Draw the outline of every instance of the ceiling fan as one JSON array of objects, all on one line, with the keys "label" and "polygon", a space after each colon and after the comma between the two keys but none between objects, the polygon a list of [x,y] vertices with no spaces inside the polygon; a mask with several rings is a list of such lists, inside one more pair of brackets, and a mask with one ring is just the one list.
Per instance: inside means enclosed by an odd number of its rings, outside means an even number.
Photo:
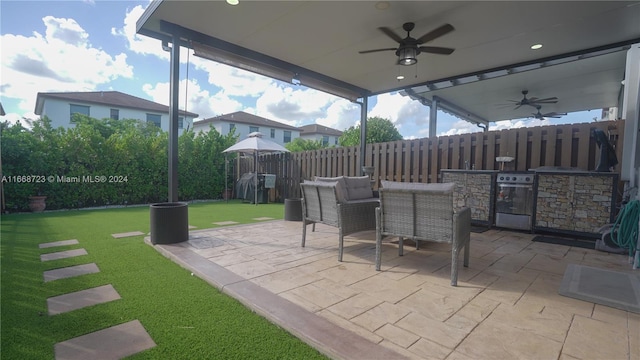
[{"label": "ceiling fan", "polygon": [[541,107],[542,106],[538,105],[533,106],[537,109],[537,113],[532,113],[533,117],[537,119],[543,120],[545,118],[559,118],[563,116],[567,115],[567,113],[559,113],[553,112],[542,114],[540,111]]},{"label": "ceiling fan", "polygon": [[514,100],[508,100],[514,102],[516,106],[514,110],[519,108],[524,105],[528,105],[534,107],[538,107],[535,105],[541,104],[545,104],[558,103],[558,97],[551,97],[547,98],[539,99],[535,97],[527,98],[528,90],[522,90],[523,97],[524,98],[518,101]]},{"label": "ceiling fan", "polygon": [[378,27],[379,30],[399,44],[398,48],[388,48],[359,51],[360,54],[370,53],[384,51],[394,51],[398,57],[397,64],[402,65],[412,65],[417,63],[417,55],[423,52],[428,53],[447,55],[451,54],[455,50],[451,48],[440,47],[422,46],[421,45],[440,37],[454,30],[453,26],[449,24],[443,25],[435,29],[416,39],[410,36],[410,32],[414,29],[415,25],[412,21],[403,24],[403,29],[407,32],[407,36],[403,39],[388,27]]}]

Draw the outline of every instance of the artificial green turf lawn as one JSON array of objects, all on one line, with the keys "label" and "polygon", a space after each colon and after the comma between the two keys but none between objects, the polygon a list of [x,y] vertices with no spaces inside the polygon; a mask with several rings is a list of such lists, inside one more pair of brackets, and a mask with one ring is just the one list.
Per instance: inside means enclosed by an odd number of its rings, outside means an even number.
[{"label": "artificial green turf lawn", "polygon": [[[115,239],[110,234],[133,231],[149,232],[149,207],[133,207],[120,209],[85,210],[3,215],[0,223],[1,235],[1,355],[3,359],[53,359],[55,343],[136,319],[140,321],[158,346],[131,357],[137,359],[312,359],[324,356],[287,332],[250,311],[237,301],[225,295],[164,257],[143,242],[144,236]],[[261,217],[283,218],[283,204],[253,204],[229,202],[189,204],[189,223],[200,228],[215,227],[212,222],[233,220],[241,223],[256,222],[252,218]],[[50,297],[112,283],[122,299],[53,316],[47,315],[46,299]],[[73,265],[85,264],[95,262],[101,272],[43,283],[43,271]],[[86,248],[88,255],[46,262],[40,262],[40,254],[77,248]],[[79,245],[40,249],[37,244],[77,238]]]}]

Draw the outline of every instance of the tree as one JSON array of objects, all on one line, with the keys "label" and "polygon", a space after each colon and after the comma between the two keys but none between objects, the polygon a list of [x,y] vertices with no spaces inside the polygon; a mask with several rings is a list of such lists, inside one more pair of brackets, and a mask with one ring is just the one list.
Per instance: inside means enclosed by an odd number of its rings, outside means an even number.
[{"label": "tree", "polygon": [[[373,143],[379,143],[400,140],[404,139],[401,135],[390,120],[388,119],[377,117],[372,117],[367,119],[367,126],[366,143],[370,144]],[[339,140],[340,146],[356,146],[360,144],[360,124],[353,126],[344,131]]]},{"label": "tree", "polygon": [[286,144],[285,143],[285,148],[292,152],[298,152],[314,150],[322,149],[324,147],[320,140],[305,139],[299,138],[295,138],[294,140]]}]

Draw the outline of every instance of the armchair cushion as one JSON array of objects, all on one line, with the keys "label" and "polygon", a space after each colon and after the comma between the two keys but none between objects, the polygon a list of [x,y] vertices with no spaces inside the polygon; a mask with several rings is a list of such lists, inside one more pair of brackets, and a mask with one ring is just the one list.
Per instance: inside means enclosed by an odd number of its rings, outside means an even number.
[{"label": "armchair cushion", "polygon": [[347,200],[349,200],[347,193],[347,185],[344,176],[334,177],[320,177],[316,176],[314,180],[316,182],[335,183],[337,199],[339,203],[343,203]]},{"label": "armchair cushion", "polygon": [[370,178],[367,176],[361,176],[359,177],[343,177],[346,183],[346,187],[348,195],[348,200],[352,200],[369,199],[374,197],[373,192],[371,186]]}]

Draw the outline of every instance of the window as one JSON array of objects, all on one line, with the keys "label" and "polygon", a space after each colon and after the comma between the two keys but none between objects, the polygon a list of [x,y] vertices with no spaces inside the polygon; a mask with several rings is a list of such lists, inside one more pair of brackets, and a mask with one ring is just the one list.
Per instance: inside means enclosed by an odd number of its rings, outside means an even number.
[{"label": "window", "polygon": [[146,116],[146,121],[154,123],[156,126],[161,127],[161,115],[147,113]]},{"label": "window", "polygon": [[322,146],[328,146],[329,142],[329,137],[327,136],[323,136],[322,141]]},{"label": "window", "polygon": [[229,123],[229,133],[233,133],[235,129],[236,125],[235,127],[235,124],[231,123],[230,125]]},{"label": "window", "polygon": [[275,134],[276,130],[274,129],[270,129],[270,136],[271,138],[275,138]]},{"label": "window", "polygon": [[250,126],[249,129],[249,133],[257,132],[259,131],[259,127],[255,126]]},{"label": "window", "polygon": [[291,142],[291,131],[286,131],[285,129],[284,134],[283,141],[284,143],[288,143]]},{"label": "window", "polygon": [[179,129],[183,129],[184,123],[184,117],[179,117],[178,120],[178,127]]},{"label": "window", "polygon": [[73,115],[75,114],[79,114],[88,116],[90,115],[89,106],[81,105],[70,104],[70,122],[74,123]]},{"label": "window", "polygon": [[119,109],[110,109],[110,118],[114,120],[119,120]]}]

